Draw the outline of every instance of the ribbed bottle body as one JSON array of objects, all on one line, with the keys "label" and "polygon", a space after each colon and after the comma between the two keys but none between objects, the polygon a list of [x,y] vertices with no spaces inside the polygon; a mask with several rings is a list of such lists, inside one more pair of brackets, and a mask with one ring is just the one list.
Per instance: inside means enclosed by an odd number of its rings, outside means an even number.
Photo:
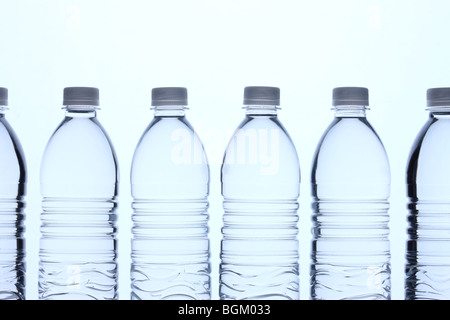
[{"label": "ribbed bottle body", "polygon": [[55,198],[45,197],[42,202],[41,227],[39,282],[39,299],[60,300],[111,300],[117,298],[117,245],[115,219],[116,201],[112,199],[64,198]]},{"label": "ribbed bottle body", "polygon": [[278,299],[299,299],[299,270],[298,225],[298,202],[300,179],[300,171],[297,153],[289,136],[277,118],[276,113],[264,115],[264,106],[262,111],[254,115],[248,115],[236,131],[226,150],[222,167],[222,194],[224,198],[223,206],[224,210],[222,234],[220,276],[220,298],[224,300]]},{"label": "ribbed bottle body", "polygon": [[133,201],[133,211],[131,284],[132,288],[131,299],[154,300],[205,300],[211,298],[208,226],[209,167],[202,143],[185,117],[180,114],[169,116],[156,116],[142,135],[135,152],[131,172],[131,182]]},{"label": "ribbed bottle body", "polygon": [[311,278],[311,298],[325,300],[356,299],[390,299],[390,257],[388,201],[390,190],[390,172],[388,160],[383,145],[365,117],[345,117],[335,119],[324,134],[317,148],[313,163],[312,178],[313,212]]},{"label": "ribbed bottle body", "polygon": [[26,276],[25,255],[25,239],[24,235],[25,229],[24,223],[25,217],[26,169],[25,157],[18,139],[13,130],[5,118],[3,112],[0,115],[0,300],[21,300],[25,299],[25,280]]},{"label": "ribbed bottle body", "polygon": [[68,114],[52,136],[47,145],[41,164],[41,189],[42,201],[39,276],[39,298],[53,300],[104,300],[117,299],[117,234],[116,220],[118,173],[117,161],[114,149],[107,134],[95,117],[95,112],[83,112],[74,114]]},{"label": "ribbed bottle body", "polygon": [[408,222],[406,263],[405,276],[405,300],[445,300],[450,299],[450,183],[450,113],[433,113],[418,135],[411,150],[407,168]]}]

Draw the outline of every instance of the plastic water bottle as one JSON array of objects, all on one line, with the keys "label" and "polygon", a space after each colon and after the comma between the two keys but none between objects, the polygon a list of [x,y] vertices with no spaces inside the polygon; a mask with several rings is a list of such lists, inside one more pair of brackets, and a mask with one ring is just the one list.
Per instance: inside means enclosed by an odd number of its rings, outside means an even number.
[{"label": "plastic water bottle", "polygon": [[425,299],[435,299],[446,300],[450,299],[450,88],[432,88],[427,91],[427,102],[429,117],[412,146],[407,165],[407,195],[409,199],[407,254],[405,296],[406,300]]},{"label": "plastic water bottle", "polygon": [[42,200],[39,287],[39,299],[117,299],[117,266],[116,213],[118,185],[118,165],[115,152],[109,137],[97,119],[96,115],[99,103],[99,92],[98,88],[82,87],[70,87],[64,89],[65,117],[49,140],[41,164],[41,190]]},{"label": "plastic water bottle", "polygon": [[273,87],[246,87],[244,91],[245,118],[235,132],[226,150],[223,162],[221,176],[224,213],[222,234],[220,276],[220,298],[224,300],[265,299],[299,299],[298,230],[297,226],[298,218],[297,212],[300,182],[299,160],[293,143],[286,130],[278,119],[277,113],[280,102],[280,89]]},{"label": "plastic water bottle", "polygon": [[0,300],[21,300],[25,299],[25,266],[24,211],[25,204],[24,199],[26,191],[26,166],[24,154],[20,143],[15,133],[5,117],[5,113],[8,103],[8,90],[5,88],[0,88]]},{"label": "plastic water bottle", "polygon": [[185,116],[187,101],[187,89],[179,87],[165,87],[152,89],[152,105],[154,109],[154,117],[144,132],[135,150],[131,171],[131,190],[133,198],[133,225],[131,281],[132,292],[131,299],[157,300],[201,300],[210,299],[210,277],[208,223],[209,166],[202,143]]},{"label": "plastic water bottle", "polygon": [[333,102],[335,117],[322,137],[315,152],[312,169],[313,227],[311,278],[311,298],[330,300],[350,299],[354,300],[367,299],[390,299],[390,253],[388,215],[390,188],[390,167],[384,147],[378,136],[365,117],[368,104],[368,89],[356,87],[342,87],[333,89]]}]

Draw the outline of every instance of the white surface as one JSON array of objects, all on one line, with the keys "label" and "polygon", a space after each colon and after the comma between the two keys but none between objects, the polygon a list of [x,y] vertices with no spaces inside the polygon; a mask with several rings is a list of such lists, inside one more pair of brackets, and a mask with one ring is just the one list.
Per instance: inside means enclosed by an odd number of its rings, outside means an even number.
[{"label": "white surface", "polygon": [[130,208],[129,169],[134,149],[140,136],[154,114],[149,110],[151,88],[158,86],[186,86],[189,91],[188,119],[198,131],[205,145],[211,165],[210,228],[212,255],[212,282],[213,298],[218,299],[218,273],[221,218],[220,165],[227,141],[245,114],[241,108],[244,85],[272,85],[281,87],[282,108],[278,115],[295,142],[299,154],[302,176],[300,204],[301,276],[301,299],[309,299],[310,202],[310,166],[317,141],[334,116],[330,106],[332,88],[338,86],[367,86],[370,90],[371,109],[368,118],[384,142],[391,164],[392,178],[391,215],[392,279],[392,299],[403,299],[403,276],[406,217],[406,203],[404,179],[406,160],[413,140],[426,119],[425,92],[428,87],[450,86],[448,50],[450,2],[435,0],[309,1],[287,0],[173,0],[156,1],[16,0],[0,2],[0,58],[0,85],[9,88],[11,109],[6,116],[21,140],[28,162],[27,229],[27,299],[37,299],[40,197],[39,192],[39,168],[42,154],[48,139],[65,114],[61,108],[63,87],[76,85],[99,87],[102,110],[98,112],[99,119],[109,133],[118,154],[121,176],[119,203],[119,241],[120,299],[129,299]]}]

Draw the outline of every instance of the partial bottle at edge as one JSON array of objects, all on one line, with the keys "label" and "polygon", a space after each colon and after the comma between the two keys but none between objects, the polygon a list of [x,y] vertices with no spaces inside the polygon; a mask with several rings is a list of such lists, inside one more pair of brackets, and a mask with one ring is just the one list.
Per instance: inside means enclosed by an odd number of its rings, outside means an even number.
[{"label": "partial bottle at edge", "polygon": [[82,87],[69,87],[64,89],[65,117],[51,137],[45,150],[41,165],[41,185],[42,205],[39,277],[39,299],[117,299],[117,266],[116,213],[118,186],[118,164],[113,146],[107,134],[96,117],[99,103],[99,92],[98,88]]},{"label": "partial bottle at edge", "polygon": [[8,103],[8,90],[5,88],[0,88],[0,300],[21,300],[25,299],[25,254],[24,223],[25,216],[24,211],[25,204],[24,199],[26,191],[26,182],[27,178],[25,158],[20,142],[12,128],[5,117],[5,113]]},{"label": "partial bottle at edge", "polygon": [[322,137],[318,145],[313,159],[312,176],[313,215],[311,281],[311,298],[329,300],[350,299],[354,300],[365,299],[390,299],[390,258],[388,200],[390,193],[390,167],[383,144],[366,118],[366,111],[368,104],[368,89],[356,87],[342,87],[333,89],[333,102],[335,117]]},{"label": "partial bottle at edge", "polygon": [[187,89],[179,87],[164,87],[152,89],[152,106],[154,106],[154,118],[144,132],[135,150],[131,171],[131,190],[133,198],[133,225],[131,281],[131,299],[168,299],[199,300],[210,299],[210,276],[208,226],[209,165],[203,146],[198,136],[185,116],[187,101]]},{"label": "partial bottle at edge", "polygon": [[236,130],[227,147],[223,162],[221,176],[224,213],[222,234],[220,276],[220,298],[224,300],[267,299],[299,299],[299,263],[297,216],[300,181],[299,160],[293,143],[286,130],[280,122],[277,115],[280,103],[280,89],[273,87],[246,87],[244,91],[245,118]]},{"label": "partial bottle at edge", "polygon": [[409,201],[407,252],[405,295],[406,300],[438,299],[443,300],[450,300],[450,88],[432,88],[427,91],[427,102],[429,117],[412,146],[408,161],[406,177],[407,183],[407,194]]}]

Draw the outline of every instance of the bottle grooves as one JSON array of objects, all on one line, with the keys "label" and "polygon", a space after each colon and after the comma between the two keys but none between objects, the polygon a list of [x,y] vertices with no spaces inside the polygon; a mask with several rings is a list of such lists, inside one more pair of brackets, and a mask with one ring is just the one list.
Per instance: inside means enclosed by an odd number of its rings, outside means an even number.
[{"label": "bottle grooves", "polygon": [[73,198],[51,198],[45,197],[42,202],[43,211],[41,215],[41,237],[39,275],[39,293],[40,299],[89,299],[102,300],[117,299],[117,265],[116,212],[117,204],[115,198],[111,199],[93,198],[89,199]]},{"label": "bottle grooves", "polygon": [[184,265],[170,264],[156,264],[152,265],[146,264],[142,265],[134,263],[132,264],[131,275],[132,282],[131,284],[133,300],[148,299],[156,300],[175,299],[200,300],[206,300],[210,299],[210,287],[209,262]]},{"label": "bottle grooves", "polygon": [[295,300],[299,298],[299,284],[298,275],[299,273],[298,264],[295,263],[289,266],[283,265],[262,266],[232,265],[222,263],[220,267],[220,295],[221,299],[232,300],[239,300],[243,299],[250,300],[256,299]]},{"label": "bottle grooves", "polygon": [[188,300],[205,300],[210,299],[210,266],[209,261],[208,216],[207,211],[209,204],[205,197],[200,199],[170,199],[166,200],[140,199],[134,199],[132,206],[134,210],[133,217],[132,240],[131,299],[136,300],[144,299],[155,300],[173,300],[177,299]]},{"label": "bottle grooves", "polygon": [[176,240],[185,240],[208,239],[208,222],[209,218],[207,210],[209,205],[207,201],[203,199],[197,200],[169,200],[165,201],[147,200],[135,200],[132,205],[134,211],[132,217],[133,223],[132,232],[135,240],[159,240],[163,241]]},{"label": "bottle grooves", "polygon": [[338,202],[330,201],[316,201],[312,203],[313,213],[312,218],[314,239],[322,238],[326,239],[329,238],[337,241],[345,239],[360,238],[376,241],[378,240],[385,241],[388,239],[389,231],[388,222],[389,224],[389,213],[388,215],[389,203],[386,201],[374,201],[370,202],[366,201],[342,201]]},{"label": "bottle grooves", "polygon": [[41,263],[39,270],[39,294],[41,299],[54,300],[52,299],[61,300],[67,299],[74,300],[114,300],[118,298],[117,291],[117,264],[114,262],[100,264],[83,262],[84,263],[75,263],[68,265],[64,264],[46,263]]},{"label": "bottle grooves", "polygon": [[41,215],[41,230],[43,239],[60,237],[61,239],[73,237],[90,237],[95,238],[99,237],[108,238],[114,238],[117,230],[116,225],[117,216],[116,215],[117,204],[115,199],[63,199],[59,198],[57,199],[45,198],[42,202],[43,211]]},{"label": "bottle grooves", "polygon": [[450,297],[450,251],[450,202],[442,199],[428,200],[418,200],[414,198],[410,198],[408,205],[409,212],[408,217],[408,235],[406,259],[407,261],[405,271],[406,276],[405,289],[405,300],[434,299],[441,300]]},{"label": "bottle grooves", "polygon": [[409,212],[408,217],[408,233],[409,239],[414,240],[446,241],[450,241],[450,233],[448,232],[450,229],[450,202],[442,201],[411,201],[408,205]]},{"label": "bottle grooves", "polygon": [[298,221],[298,202],[294,199],[284,200],[274,199],[233,199],[225,198],[223,204],[225,212],[223,219],[221,259],[220,272],[220,297],[227,300],[256,299],[298,299],[299,282],[298,245],[297,237],[298,231],[297,225]]},{"label": "bottle grooves", "polygon": [[311,278],[311,299],[339,300],[343,299],[368,300],[390,299],[390,260],[389,227],[388,202],[384,200],[364,200],[358,199],[358,201],[340,201],[322,200],[312,202],[313,213],[312,217],[313,227]]},{"label": "bottle grooves", "polygon": [[224,210],[222,234],[224,240],[265,240],[296,240],[298,229],[297,227],[298,219],[297,211],[299,206],[297,200],[234,200],[226,199],[223,203]]},{"label": "bottle grooves", "polygon": [[135,239],[145,238],[164,239],[170,239],[203,238],[208,239],[208,223],[209,217],[207,211],[209,204],[204,198],[197,200],[169,200],[165,201],[149,200],[135,200],[132,205],[134,210],[132,218],[133,222],[132,232]]},{"label": "bottle grooves", "polygon": [[226,212],[227,213],[240,212],[242,211],[248,213],[265,213],[273,213],[275,209],[275,211],[280,212],[285,212],[296,211],[299,206],[297,201],[295,198],[291,199],[237,199],[225,198],[223,202],[223,206]]},{"label": "bottle grooves", "polygon": [[0,199],[0,241],[2,244],[2,249],[0,255],[0,300],[25,300],[25,252],[24,225],[25,215],[23,211],[25,207],[25,203],[22,195],[15,198],[4,198]]}]

